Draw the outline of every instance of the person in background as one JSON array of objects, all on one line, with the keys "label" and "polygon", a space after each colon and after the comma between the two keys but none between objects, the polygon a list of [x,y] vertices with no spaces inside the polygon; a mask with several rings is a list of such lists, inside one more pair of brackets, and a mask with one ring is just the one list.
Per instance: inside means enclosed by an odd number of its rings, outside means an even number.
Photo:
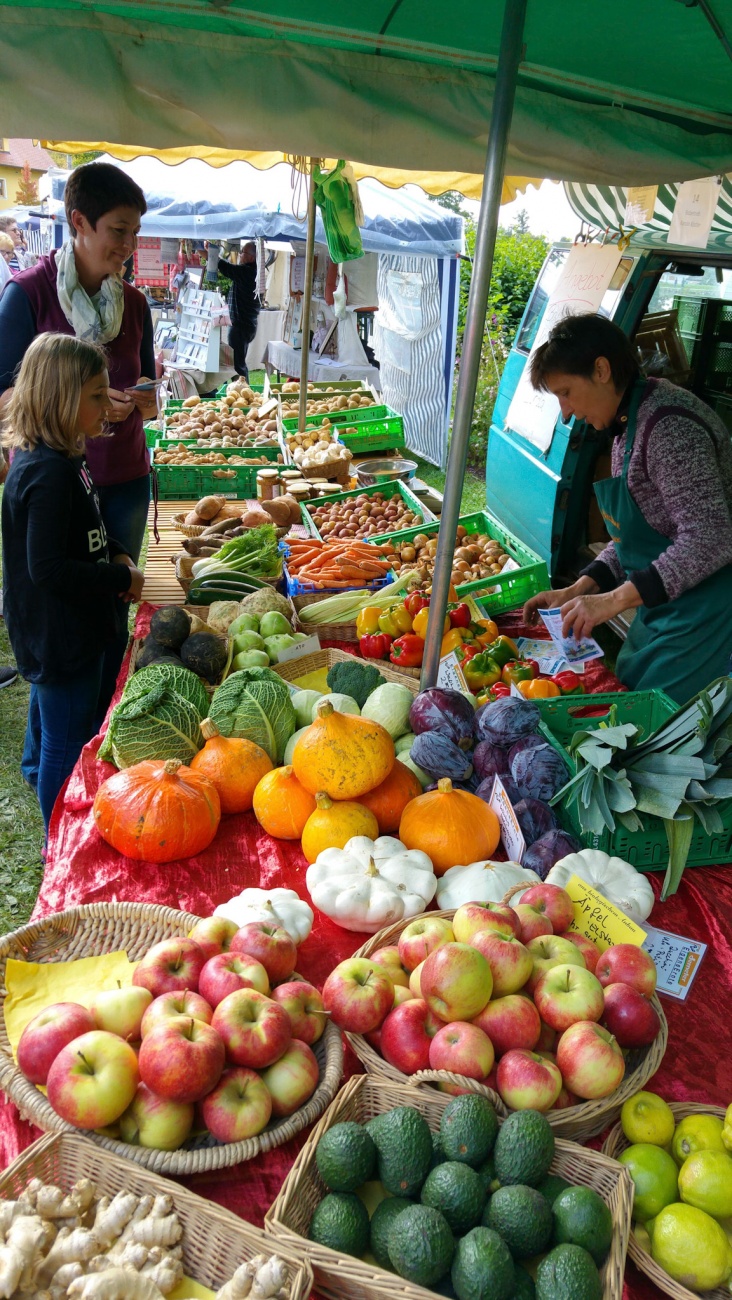
[{"label": "person in background", "polygon": [[12,240],[13,252],[8,262],[12,273],[16,274],[30,265],[30,259],[26,249],[24,239],[16,218],[9,216],[0,216],[0,232],[4,233]]},{"label": "person in background", "polygon": [[68,335],[45,333],[33,340],[25,354],[4,419],[3,442],[13,453],[2,499],[4,618],[19,671],[31,684],[40,715],[40,746],[37,791],[47,833],[57,795],[86,743],[98,731],[106,705],[102,697],[105,657],[114,653],[120,627],[126,627],[128,602],[140,599],[144,578],[121,542],[108,535],[84,448],[105,435],[110,398],[106,358],[103,348]]},{"label": "person in background", "polygon": [[256,333],[259,304],[256,294],[257,271],[256,266],[256,244],[251,241],[244,244],[239,255],[238,264],[233,265],[221,257],[218,262],[218,274],[232,281],[228,302],[232,325],[229,331],[229,343],[234,353],[234,366],[236,373],[248,380],[249,374],[246,362],[247,350]]},{"label": "person in background", "polygon": [[0,295],[8,281],[12,278],[13,274],[10,263],[14,255],[14,246],[11,237],[4,232],[0,232]]},{"label": "person in background", "polygon": [[[117,539],[123,552],[137,564],[144,539],[150,495],[149,459],[142,421],[156,416],[156,393],[133,391],[139,381],[155,377],[154,341],[151,314],[143,293],[122,281],[124,265],[134,251],[141,219],[147,207],[142,189],[120,169],[110,164],[92,163],[77,168],[68,179],[64,199],[70,237],[62,248],[40,258],[35,266],[16,275],[3,291],[0,307],[0,407],[10,399],[16,371],[37,334],[48,332],[60,333],[105,346],[110,382],[106,419],[111,428],[111,436],[91,441],[87,453],[107,534]],[[33,787],[38,781],[40,722],[35,694],[32,690],[26,744],[20,770]],[[113,695],[116,679],[127,646],[127,627],[120,622],[116,649],[105,656],[100,697],[106,709]]]},{"label": "person in background", "polygon": [[680,705],[729,671],[732,640],[732,448],[729,432],[720,417],[693,394],[663,379],[647,378],[640,373],[635,345],[617,325],[602,316],[572,315],[559,322],[531,359],[530,377],[533,387],[556,395],[565,424],[572,416],[612,436],[612,477],[595,484],[595,492],[611,541],[570,587],[538,594],[525,605],[526,622],[535,622],[538,608],[561,608],[564,635],[587,636],[599,624],[628,609],[637,611],[615,665],[618,677],[632,692],[659,688]]}]

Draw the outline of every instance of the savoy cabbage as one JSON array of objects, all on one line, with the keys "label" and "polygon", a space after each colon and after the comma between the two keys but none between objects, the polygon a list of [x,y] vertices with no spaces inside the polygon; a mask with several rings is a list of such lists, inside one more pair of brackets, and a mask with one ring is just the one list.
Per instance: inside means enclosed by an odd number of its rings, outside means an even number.
[{"label": "savoy cabbage", "polygon": [[149,759],[164,760],[176,758],[187,765],[204,743],[199,724],[208,711],[208,696],[200,680],[184,667],[160,664],[143,669],[128,680],[122,698],[111,714],[107,732],[99,751],[99,757],[112,762],[121,769]]},{"label": "savoy cabbage", "polygon": [[222,735],[245,738],[260,746],[269,756],[273,763],[282,763],[286,745],[296,728],[296,716],[287,685],[275,672],[266,668],[252,668],[232,673],[215,692],[209,711],[209,717]]}]

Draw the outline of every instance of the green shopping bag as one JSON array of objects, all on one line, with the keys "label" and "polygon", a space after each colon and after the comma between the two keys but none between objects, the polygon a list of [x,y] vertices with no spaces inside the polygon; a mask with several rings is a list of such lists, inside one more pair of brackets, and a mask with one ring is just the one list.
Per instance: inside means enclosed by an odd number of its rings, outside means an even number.
[{"label": "green shopping bag", "polygon": [[354,199],[348,179],[342,174],[346,163],[341,159],[330,173],[326,173],[317,168],[313,170],[312,176],[315,187],[315,201],[321,212],[329,254],[333,262],[341,263],[363,257],[363,249],[360,231],[356,223]]}]

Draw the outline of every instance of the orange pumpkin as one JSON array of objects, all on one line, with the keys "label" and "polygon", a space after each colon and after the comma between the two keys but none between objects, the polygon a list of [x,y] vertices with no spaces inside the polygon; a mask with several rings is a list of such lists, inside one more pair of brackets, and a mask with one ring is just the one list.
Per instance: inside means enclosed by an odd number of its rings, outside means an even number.
[{"label": "orange pumpkin", "polygon": [[379,835],[390,835],[398,830],[402,814],[407,804],[422,794],[422,786],[414,773],[397,759],[391,772],[381,784],[371,791],[359,797],[358,802],[363,805],[375,815],[378,825]]},{"label": "orange pumpkin", "polygon": [[440,876],[457,864],[465,865],[490,858],[500,842],[500,825],[493,811],[483,800],[468,792],[453,789],[451,780],[445,778],[438,781],[436,790],[424,793],[407,803],[402,815],[399,828],[399,839],[410,849],[419,849],[431,858],[436,876]]},{"label": "orange pumpkin", "polygon": [[161,863],[194,856],[204,850],[212,841],[219,826],[221,810],[219,795],[213,783],[205,776],[192,770],[176,759],[145,761],[120,771],[105,781],[99,789],[94,800],[93,813],[97,829],[104,840],[127,857]]},{"label": "orange pumpkin", "polygon": [[201,724],[201,731],[205,741],[204,748],[195,755],[190,764],[191,769],[208,777],[216,787],[220,797],[222,813],[240,813],[251,809],[254,791],[261,778],[272,769],[273,765],[267,753],[258,745],[244,738],[222,736],[211,719],[205,719]]},{"label": "orange pumpkin", "polygon": [[315,718],[297,742],[293,754],[293,766],[297,777],[303,786],[313,794],[324,792],[332,799],[341,800],[356,799],[381,783],[393,768],[395,760],[394,744],[388,732],[379,724],[368,719],[335,711],[326,696],[317,706]]},{"label": "orange pumpkin", "polygon": [[364,836],[373,840],[378,836],[379,830],[376,816],[359,802],[342,800],[333,802],[327,794],[320,792],[315,797],[317,807],[308,819],[302,834],[302,850],[308,862],[313,863],[322,851],[332,848],[343,849],[350,839],[356,836]]},{"label": "orange pumpkin", "polygon": [[266,832],[276,838],[290,840],[299,840],[308,819],[316,808],[315,798],[298,782],[291,765],[273,769],[260,779],[253,796],[253,810],[257,820]]}]

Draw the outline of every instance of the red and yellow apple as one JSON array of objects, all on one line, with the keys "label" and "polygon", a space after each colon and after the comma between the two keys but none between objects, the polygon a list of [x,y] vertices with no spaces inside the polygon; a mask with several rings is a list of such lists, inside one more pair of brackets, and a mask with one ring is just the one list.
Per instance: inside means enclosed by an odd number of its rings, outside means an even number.
[{"label": "red and yellow apple", "polygon": [[47,1076],[47,1096],[52,1107],[64,1120],[78,1128],[97,1129],[114,1123],[132,1102],[140,1077],[137,1055],[131,1046],[118,1036],[105,1031],[94,1029],[79,1036],[63,1047],[52,1063]]},{"label": "red and yellow apple", "polygon": [[293,1114],[312,1096],[318,1084],[319,1074],[317,1059],[309,1046],[294,1037],[288,1048],[276,1062],[262,1072],[262,1079],[272,1097],[272,1112],[275,1117],[280,1118]]},{"label": "red and yellow apple", "polygon": [[[293,1038],[310,1045],[319,1039],[323,1034],[327,1020],[321,994],[313,985],[305,981],[293,981],[276,986],[271,996],[286,1012],[290,1020],[291,1032]],[[395,996],[398,989],[395,985]]]},{"label": "red and yellow apple", "polygon": [[421,975],[424,965],[423,961],[410,973],[408,986],[411,993],[414,998],[421,998]]},{"label": "red and yellow apple", "polygon": [[582,954],[585,962],[586,968],[595,974],[597,965],[601,955],[599,949],[592,941],[582,934],[569,930],[561,936],[575,945]]},{"label": "red and yellow apple", "polygon": [[533,993],[542,975],[548,970],[557,965],[570,964],[585,968],[584,958],[577,947],[561,936],[547,935],[531,940],[527,946],[533,961],[533,969],[526,986],[527,992]]},{"label": "red and yellow apple", "polygon": [[199,976],[205,962],[205,954],[195,941],[181,937],[162,941],[149,950],[136,967],[132,979],[133,985],[146,988],[156,997],[169,992],[197,991]]},{"label": "red and yellow apple", "polygon": [[516,993],[525,985],[532,973],[533,967],[533,958],[528,948],[512,934],[507,935],[496,931],[484,930],[473,935],[470,942],[486,959],[490,967],[493,979],[492,998]]},{"label": "red and yellow apple", "polygon": [[469,943],[473,936],[482,931],[492,931],[505,935],[520,936],[520,923],[514,911],[510,907],[499,904],[486,903],[486,904],[468,903],[460,906],[455,913],[452,923],[455,941]]},{"label": "red and yellow apple", "polygon": [[210,1024],[213,1014],[213,1009],[207,1001],[197,993],[185,991],[162,994],[153,1000],[143,1015],[141,1026],[141,1036],[143,1040],[149,1032],[160,1025],[181,1017],[191,1018],[206,1024]]},{"label": "red and yellow apple", "polygon": [[402,967],[398,946],[394,945],[380,948],[370,956],[370,960],[385,969],[395,985],[407,987],[409,980],[409,973]]},{"label": "red and yellow apple", "polygon": [[623,983],[632,986],[647,998],[652,996],[656,987],[656,968],[653,959],[644,949],[629,943],[624,943],[609,947],[601,956],[595,972],[602,985],[606,986],[613,983]]},{"label": "red and yellow apple", "polygon": [[342,962],[329,974],[323,989],[323,1001],[325,1009],[340,1028],[355,1033],[366,1033],[379,1027],[388,1011],[393,1007],[394,986],[390,978],[383,969],[367,959],[353,957]]},{"label": "red and yellow apple", "polygon": [[202,1101],[201,1110],[203,1122],[213,1137],[220,1142],[229,1143],[243,1141],[259,1134],[266,1126],[272,1114],[272,1098],[260,1075],[253,1070],[243,1067],[225,1069],[216,1086]]},{"label": "red and yellow apple", "polygon": [[534,1052],[519,1049],[508,1051],[498,1063],[496,1078],[498,1092],[505,1104],[514,1110],[533,1109],[543,1112],[550,1110],[558,1099],[562,1086],[562,1076],[557,1064]]},{"label": "red and yellow apple", "polygon": [[389,1012],[384,1021],[380,1033],[380,1051],[386,1061],[397,1069],[408,1075],[429,1068],[429,1048],[432,1040],[442,1023],[435,1018],[424,999],[412,999]]},{"label": "red and yellow apple", "polygon": [[443,918],[426,916],[417,919],[409,923],[402,932],[399,940],[398,949],[401,964],[408,972],[412,971],[440,946],[453,941],[455,936],[452,927],[448,921]]},{"label": "red and yellow apple", "polygon": [[521,905],[533,906],[540,914],[546,916],[551,922],[554,934],[563,934],[574,921],[574,904],[569,894],[563,888],[547,883],[540,883],[531,886],[521,894]]},{"label": "red and yellow apple", "polygon": [[217,1083],[225,1065],[225,1046],[219,1034],[212,1026],[191,1018],[177,1017],[157,1026],[144,1036],[139,1055],[139,1068],[141,1080],[158,1096],[180,1102],[196,1102],[205,1096]]},{"label": "red and yellow apple", "polygon": [[267,997],[270,992],[270,984],[266,969],[257,959],[245,953],[226,952],[212,956],[204,965],[199,980],[199,992],[213,1009],[229,994],[243,988],[253,988]]},{"label": "red and yellow apple", "polygon": [[135,1042],[141,1038],[141,1027],[144,1014],[153,1001],[153,994],[147,989],[132,985],[123,987],[118,983],[117,988],[99,991],[89,1007],[97,1028],[116,1034],[127,1041]]},{"label": "red and yellow apple", "polygon": [[621,1048],[637,1048],[649,1045],[657,1036],[661,1027],[659,1017],[651,1002],[632,986],[618,982],[606,986],[604,990],[604,1010],[601,1022],[617,1040]]},{"label": "red and yellow apple", "polygon": [[238,928],[236,923],[221,916],[213,916],[198,921],[191,931],[188,937],[198,944],[207,960],[216,955],[229,951],[231,941]]},{"label": "red and yellow apple", "polygon": [[138,1086],[132,1101],[119,1120],[119,1136],[122,1141],[147,1148],[171,1151],[176,1150],[188,1139],[193,1125],[194,1107],[191,1103],[179,1102],[157,1096],[146,1084],[141,1082]]},{"label": "red and yellow apple", "polygon": [[18,1066],[28,1080],[37,1085],[45,1085],[50,1067],[57,1056],[69,1043],[96,1028],[94,1017],[91,1012],[79,1004],[71,1002],[50,1004],[29,1021],[22,1033],[18,1044],[17,1055]]},{"label": "red and yellow apple", "polygon": [[565,1030],[558,1042],[556,1051],[557,1061],[565,1086],[578,1097],[587,1100],[595,1100],[607,1096],[615,1090],[622,1081],[625,1071],[625,1063],[622,1051],[615,1038],[603,1027],[593,1022],[584,1021],[576,1023]]},{"label": "red and yellow apple", "polygon": [[295,969],[297,957],[297,945],[284,927],[264,922],[252,922],[239,929],[231,940],[230,951],[234,953],[246,953],[257,960],[264,966],[271,984],[280,983],[289,979]]},{"label": "red and yellow apple", "polygon": [[405,987],[394,984],[394,1007],[398,1006],[407,1001],[414,1000],[414,995],[409,987]]},{"label": "red and yellow apple", "polygon": [[514,908],[521,927],[520,940],[527,945],[532,940],[539,937],[553,934],[553,927],[547,916],[528,904],[518,903]]},{"label": "red and yellow apple", "polygon": [[225,998],[214,1011],[212,1025],[222,1038],[226,1049],[227,1060],[231,1063],[253,1069],[263,1069],[275,1062],[287,1048],[292,1037],[289,1017],[286,1010],[276,1002],[252,989],[244,989],[233,992]]},{"label": "red and yellow apple", "polygon": [[516,994],[512,994],[492,999],[473,1021],[491,1040],[497,1057],[501,1057],[510,1050],[515,1049],[533,1050],[537,1047],[541,1031],[541,1023],[539,1014],[534,1004],[529,998]]},{"label": "red and yellow apple", "polygon": [[479,1080],[485,1079],[493,1067],[495,1056],[493,1045],[487,1034],[474,1024],[460,1021],[444,1025],[432,1038],[429,1048],[429,1065],[432,1070],[445,1070]]},{"label": "red and yellow apple", "polygon": [[604,1002],[603,989],[595,975],[583,967],[566,963],[549,968],[542,974],[534,990],[534,1002],[542,1020],[560,1034],[577,1021],[599,1021],[603,1013]]},{"label": "red and yellow apple", "polygon": [[490,967],[485,957],[472,945],[449,942],[434,950],[424,963],[420,979],[420,987],[422,996],[438,1018],[446,1023],[458,1020],[472,1020],[483,1008],[491,997],[493,980]]}]

